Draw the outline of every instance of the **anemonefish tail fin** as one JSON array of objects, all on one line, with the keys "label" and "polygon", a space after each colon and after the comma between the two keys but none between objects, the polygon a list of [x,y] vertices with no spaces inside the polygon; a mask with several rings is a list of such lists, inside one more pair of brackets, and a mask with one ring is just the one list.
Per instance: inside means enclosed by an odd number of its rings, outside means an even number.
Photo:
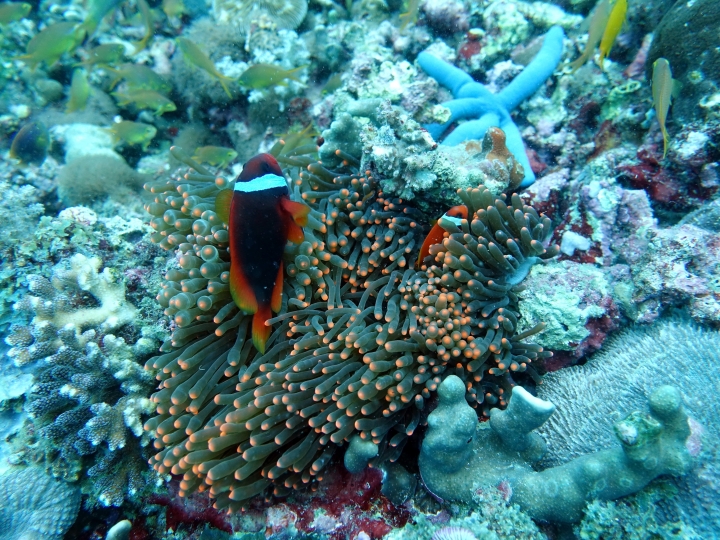
[{"label": "anemonefish tail fin", "polygon": [[271,308],[273,312],[278,313],[282,306],[282,293],[283,289],[284,267],[282,260],[279,266],[278,272],[272,294],[271,299]]},{"label": "anemonefish tail fin", "polygon": [[230,290],[232,298],[239,309],[246,313],[256,313],[258,310],[258,303],[254,293],[247,279],[241,269],[239,264],[232,264],[230,270]]},{"label": "anemonefish tail fin", "polygon": [[271,331],[271,327],[266,325],[265,321],[272,318],[271,307],[266,304],[260,306],[255,314],[254,313],[252,324],[252,339],[254,347],[262,354],[264,354],[267,341],[269,339]]},{"label": "anemonefish tail fin", "polygon": [[307,217],[310,211],[310,207],[302,203],[293,201],[288,198],[283,197],[280,201],[283,210],[289,214],[294,222],[300,227],[305,227],[308,221]]},{"label": "anemonefish tail fin", "polygon": [[230,208],[231,203],[233,195],[233,190],[229,189],[223,189],[217,194],[215,204],[215,211],[218,216],[224,223],[229,224]]}]

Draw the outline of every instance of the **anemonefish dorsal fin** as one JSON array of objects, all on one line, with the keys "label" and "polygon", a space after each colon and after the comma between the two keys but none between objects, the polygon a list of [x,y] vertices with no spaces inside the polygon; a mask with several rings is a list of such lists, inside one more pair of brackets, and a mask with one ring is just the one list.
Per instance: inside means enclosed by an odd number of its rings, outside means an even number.
[{"label": "anemonefish dorsal fin", "polygon": [[[415,265],[417,269],[422,265],[422,261],[429,255],[431,246],[442,242],[445,231],[437,222],[430,230],[423,243]],[[468,213],[468,208],[464,205],[457,205],[448,210],[442,217],[449,218],[454,220],[461,219],[467,219]]]},{"label": "anemonefish dorsal fin", "polygon": [[256,313],[258,310],[258,303],[251,286],[241,269],[241,264],[232,264],[230,270],[230,289],[231,295],[236,305],[245,313]]},{"label": "anemonefish dorsal fin", "polygon": [[238,182],[247,182],[260,177],[266,174],[273,174],[278,176],[284,178],[282,171],[275,157],[270,154],[264,153],[253,157],[245,163],[241,172],[237,179]]},{"label": "anemonefish dorsal fin", "polygon": [[229,189],[223,189],[217,194],[215,204],[215,211],[218,216],[224,223],[229,224],[230,220],[230,210],[233,194],[233,190]]},{"label": "anemonefish dorsal fin", "polygon": [[284,266],[281,260],[271,298],[271,308],[273,312],[278,313],[282,306],[282,296],[284,276]]},{"label": "anemonefish dorsal fin", "polygon": [[259,307],[258,311],[253,315],[252,328],[252,340],[255,347],[261,354],[265,354],[265,347],[271,332],[271,327],[266,325],[265,322],[272,317],[271,309],[269,305],[264,305]]}]

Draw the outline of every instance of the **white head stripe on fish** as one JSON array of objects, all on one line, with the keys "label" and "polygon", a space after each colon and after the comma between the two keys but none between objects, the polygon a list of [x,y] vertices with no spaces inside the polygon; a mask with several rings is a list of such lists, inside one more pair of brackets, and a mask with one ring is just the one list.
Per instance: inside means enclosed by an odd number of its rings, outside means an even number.
[{"label": "white head stripe on fish", "polygon": [[288,188],[285,178],[272,174],[267,174],[247,182],[237,181],[233,190],[247,193],[282,187]]},{"label": "white head stripe on fish", "polygon": [[461,224],[463,218],[453,217],[455,216],[449,216],[447,214],[443,215],[441,219],[450,221],[459,227]]}]

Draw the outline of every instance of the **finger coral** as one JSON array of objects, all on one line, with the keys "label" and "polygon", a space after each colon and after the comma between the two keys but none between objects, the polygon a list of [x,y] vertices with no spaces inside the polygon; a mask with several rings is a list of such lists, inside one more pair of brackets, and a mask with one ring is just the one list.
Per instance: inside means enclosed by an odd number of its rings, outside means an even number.
[{"label": "finger coral", "polygon": [[457,374],[465,382],[467,400],[482,413],[494,405],[505,403],[513,372],[532,371],[531,363],[550,354],[522,340],[542,327],[516,334],[519,284],[533,263],[556,254],[542,243],[550,231],[550,223],[517,197],[495,196],[482,186],[459,193],[472,219],[455,222],[440,220],[448,236],[431,249],[431,264],[420,269],[412,268],[420,246],[422,215],[400,199],[385,197],[371,171],[357,172],[358,160],[340,151],[341,164],[333,172],[309,157],[289,152],[277,158],[291,170],[300,170],[292,184],[293,197],[311,206],[303,244],[286,247],[283,304],[279,315],[267,322],[273,326],[265,354],[256,353],[249,338],[250,317],[239,311],[229,295],[228,232],[214,210],[216,193],[235,184],[217,177],[187,158],[182,159],[196,170],[177,180],[145,185],[156,199],[145,207],[152,216],[153,241],[177,254],[179,268],[169,270],[158,300],[176,325],[171,338],[161,348],[161,355],[148,361],[146,368],[156,372],[161,385],[152,397],[158,412],[144,427],[154,433],[157,453],[150,461],[158,472],[182,475],[181,494],[208,490],[218,508],[239,509],[255,494],[281,495],[322,478],[322,470],[344,443],[355,436],[379,446],[373,464],[396,460],[420,421],[420,411],[447,374]]}]

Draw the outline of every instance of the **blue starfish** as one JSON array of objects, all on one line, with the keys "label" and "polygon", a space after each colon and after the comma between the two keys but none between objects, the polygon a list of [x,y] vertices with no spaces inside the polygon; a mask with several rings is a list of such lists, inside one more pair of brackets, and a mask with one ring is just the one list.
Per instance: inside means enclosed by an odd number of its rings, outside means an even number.
[{"label": "blue starfish", "polygon": [[472,118],[456,127],[441,143],[452,146],[469,139],[482,140],[489,127],[499,127],[505,132],[507,149],[514,155],[523,166],[525,175],[520,187],[527,187],[536,180],[530,165],[519,130],[510,116],[510,112],[524,100],[536,92],[541,85],[551,76],[561,59],[563,48],[564,31],[558,26],[553,26],[546,34],[541,48],[531,62],[499,94],[494,94],[462,70],[426,52],[420,53],[418,63],[425,72],[451,91],[455,99],[442,104],[451,111],[450,120],[443,124],[429,124],[424,126],[437,141],[451,124],[460,119]]}]

